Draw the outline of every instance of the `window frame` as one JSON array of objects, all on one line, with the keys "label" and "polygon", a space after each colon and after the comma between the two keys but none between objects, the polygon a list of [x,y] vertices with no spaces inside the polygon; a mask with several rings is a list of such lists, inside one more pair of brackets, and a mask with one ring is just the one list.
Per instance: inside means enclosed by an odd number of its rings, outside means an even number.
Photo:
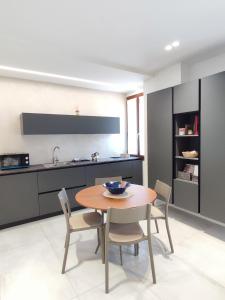
[{"label": "window frame", "polygon": [[140,117],[139,102],[140,102],[139,98],[143,96],[144,98],[144,93],[142,92],[137,94],[136,94],[126,97],[126,124],[127,132],[126,136],[127,148],[127,154],[128,152],[128,112],[127,105],[129,100],[136,99],[136,104],[137,110],[136,108],[137,113],[136,115],[137,121],[137,154],[128,153],[132,156],[138,156],[144,158],[144,155],[141,155],[140,152],[140,126],[139,121],[140,123]]}]

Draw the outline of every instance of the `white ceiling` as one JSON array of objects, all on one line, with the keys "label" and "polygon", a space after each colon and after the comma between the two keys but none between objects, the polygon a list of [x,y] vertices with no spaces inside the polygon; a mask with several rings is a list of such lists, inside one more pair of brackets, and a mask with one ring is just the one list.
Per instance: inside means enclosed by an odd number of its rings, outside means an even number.
[{"label": "white ceiling", "polygon": [[[194,57],[219,48],[224,48],[225,40],[225,28],[224,23],[225,1],[221,0],[182,0],[90,0],[69,0],[65,1],[53,0],[0,0],[0,65],[79,78],[96,81],[99,88],[124,92],[141,87],[141,83],[146,76],[168,65]],[[164,52],[164,46],[175,40],[180,40],[181,46],[173,51],[169,52]],[[74,85],[79,85],[79,80],[74,80]]]}]

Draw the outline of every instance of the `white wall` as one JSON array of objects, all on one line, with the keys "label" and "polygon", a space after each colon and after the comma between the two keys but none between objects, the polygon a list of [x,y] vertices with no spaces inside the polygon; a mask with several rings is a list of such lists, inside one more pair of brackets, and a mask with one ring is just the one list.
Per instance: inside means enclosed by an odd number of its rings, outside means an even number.
[{"label": "white wall", "polygon": [[186,70],[184,77],[183,76],[183,81],[188,81],[201,78],[220,72],[225,71],[225,53],[206,59],[197,62],[187,63],[182,65],[182,70]]},{"label": "white wall", "polygon": [[143,165],[143,179],[144,185],[148,186],[148,148],[147,127],[147,94],[155,91],[174,86],[181,83],[182,76],[181,64],[177,64],[172,66],[171,66],[157,73],[144,82],[144,90],[145,112],[145,159]]},{"label": "white wall", "polygon": [[[125,120],[126,116],[125,101],[125,96],[121,94],[92,90],[38,82],[0,77],[0,132],[1,136],[0,147],[0,153],[9,152],[26,152],[30,153],[31,161],[32,165],[51,161],[53,147],[58,144],[61,149],[59,156],[60,160],[70,160],[74,157],[90,157],[91,153],[98,151],[102,157],[107,157],[117,153],[125,152]],[[49,135],[27,136],[21,135],[20,120],[20,116],[21,112],[49,113],[68,114],[74,114],[77,107],[79,107],[80,115],[113,116],[120,117],[121,125],[121,134],[111,135]]]}]

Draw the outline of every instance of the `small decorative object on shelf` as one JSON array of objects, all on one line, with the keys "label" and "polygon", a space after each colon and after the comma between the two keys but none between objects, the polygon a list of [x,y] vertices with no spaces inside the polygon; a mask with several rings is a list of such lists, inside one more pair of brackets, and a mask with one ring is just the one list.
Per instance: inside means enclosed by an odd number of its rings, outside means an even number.
[{"label": "small decorative object on shelf", "polygon": [[183,171],[188,173],[193,174],[194,172],[195,165],[190,164],[186,164]]},{"label": "small decorative object on shelf", "polygon": [[183,171],[178,171],[178,178],[189,181],[191,181],[191,173],[190,173]]},{"label": "small decorative object on shelf", "polygon": [[198,183],[198,176],[192,175],[192,181],[196,183]]},{"label": "small decorative object on shelf", "polygon": [[198,165],[186,164],[183,170],[184,171],[178,171],[177,177],[180,179],[188,181],[192,181],[193,182],[198,183]]},{"label": "small decorative object on shelf", "polygon": [[179,128],[179,135],[185,135],[186,133],[186,128]]},{"label": "small decorative object on shelf", "polygon": [[194,135],[198,135],[199,133],[199,119],[198,115],[195,115],[194,124]]},{"label": "small decorative object on shelf", "polygon": [[184,158],[197,158],[198,156],[198,152],[194,150],[192,151],[183,151],[182,154]]},{"label": "small decorative object on shelf", "polygon": [[193,130],[192,129],[188,129],[187,135],[188,134],[189,135],[193,135]]}]

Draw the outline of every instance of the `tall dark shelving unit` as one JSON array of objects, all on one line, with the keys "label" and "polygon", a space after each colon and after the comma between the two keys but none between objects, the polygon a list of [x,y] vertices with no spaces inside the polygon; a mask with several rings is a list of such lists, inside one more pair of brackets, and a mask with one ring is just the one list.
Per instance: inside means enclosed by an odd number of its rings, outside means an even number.
[{"label": "tall dark shelving unit", "polygon": [[[177,206],[196,213],[200,213],[199,193],[200,195],[200,157],[201,159],[200,151],[200,128],[198,128],[198,134],[194,134],[194,126],[195,116],[198,115],[199,127],[200,125],[200,106],[199,102],[200,96],[200,81],[197,80],[174,87],[173,98],[173,203]],[[191,180],[182,179],[178,177],[178,171],[184,171],[185,164],[198,165],[198,183]],[[182,154],[183,151],[193,151],[195,149],[198,153],[198,158],[185,158]],[[179,135],[179,128],[185,128],[185,125],[189,125],[189,128],[193,130],[193,134],[189,135],[187,134],[183,135]]]},{"label": "tall dark shelving unit", "polygon": [[[148,167],[149,187],[153,187],[156,179],[159,179],[173,186],[172,202],[175,206],[190,212],[198,213],[205,217],[215,220],[219,222],[225,223],[225,200],[224,193],[225,171],[225,136],[224,132],[225,126],[225,72],[221,72],[207,77],[189,82],[183,83],[166,90],[161,90],[148,95]],[[198,183],[178,178],[178,171],[182,171],[184,167],[187,163],[198,165]],[[184,128],[186,124],[192,125],[196,113],[199,117],[199,122],[198,135],[179,135],[178,128]],[[199,153],[198,158],[187,159],[182,156],[182,151],[190,151],[195,149]],[[172,107],[172,116],[170,115]]]},{"label": "tall dark shelving unit", "polygon": [[[190,163],[190,164],[199,165],[200,158],[199,154],[197,158],[184,158],[182,154],[183,151],[189,151],[196,150],[200,155],[200,145],[199,132],[196,136],[195,134],[189,135],[179,135],[178,130],[179,132],[179,128],[183,128],[186,124],[189,124],[192,128],[194,123],[194,119],[196,115],[197,115],[199,119],[199,111],[194,111],[196,112],[192,112],[180,114],[175,114],[173,118],[174,126],[173,125],[174,131],[173,137],[174,145],[173,151],[174,159],[174,170],[173,179],[177,179],[178,175],[178,171],[183,171],[185,164]],[[193,184],[197,184],[196,182],[188,181],[186,182]]]}]

